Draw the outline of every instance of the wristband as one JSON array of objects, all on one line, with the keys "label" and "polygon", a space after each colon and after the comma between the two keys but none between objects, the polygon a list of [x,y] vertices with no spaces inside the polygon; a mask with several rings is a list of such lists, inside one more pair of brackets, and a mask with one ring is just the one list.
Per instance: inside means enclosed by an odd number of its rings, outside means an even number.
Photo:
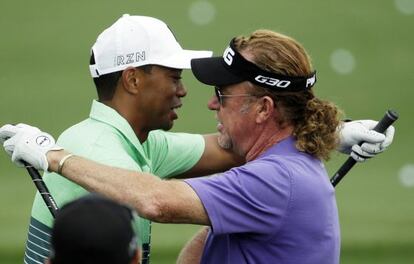
[{"label": "wristband", "polygon": [[62,175],[62,171],[64,164],[66,161],[68,159],[73,156],[75,155],[73,154],[69,154],[65,156],[60,160],[60,161],[58,165],[58,168],[57,173],[61,175]]}]

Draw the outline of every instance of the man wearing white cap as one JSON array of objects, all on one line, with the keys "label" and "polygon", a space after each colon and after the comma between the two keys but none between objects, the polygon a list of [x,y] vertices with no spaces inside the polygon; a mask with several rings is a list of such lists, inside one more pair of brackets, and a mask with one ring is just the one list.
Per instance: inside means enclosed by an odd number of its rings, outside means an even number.
[{"label": "man wearing white cap", "polygon": [[[187,93],[180,79],[182,69],[189,69],[191,59],[211,56],[212,52],[183,50],[173,34],[164,22],[151,17],[124,15],[100,34],[92,49],[90,70],[98,93],[98,101],[93,101],[89,118],[75,125],[63,132],[58,141],[60,145],[79,155],[110,165],[139,172],[150,172],[162,178],[166,178],[187,173],[201,175],[223,170],[236,164],[231,155],[218,146],[215,134],[206,136],[164,132],[171,128],[178,117],[175,110],[182,106],[181,99]],[[49,254],[51,229],[53,218],[37,192],[33,206],[25,254],[25,263],[42,263]],[[86,194],[86,190],[56,174],[45,173],[44,179],[59,206]],[[143,244],[143,264],[148,262],[150,248],[150,221],[139,218],[140,233]]]}]

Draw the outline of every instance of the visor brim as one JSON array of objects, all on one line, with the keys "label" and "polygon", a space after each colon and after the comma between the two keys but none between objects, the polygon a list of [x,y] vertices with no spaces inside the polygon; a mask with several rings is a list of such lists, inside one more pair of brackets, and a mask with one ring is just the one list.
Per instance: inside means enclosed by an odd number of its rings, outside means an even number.
[{"label": "visor brim", "polygon": [[191,69],[195,77],[201,82],[207,85],[216,86],[220,87],[221,86],[225,86],[234,84],[239,83],[244,81],[244,78],[236,75],[229,71],[227,67],[224,65],[225,63],[222,57],[210,57],[212,58],[207,58],[191,59]]}]

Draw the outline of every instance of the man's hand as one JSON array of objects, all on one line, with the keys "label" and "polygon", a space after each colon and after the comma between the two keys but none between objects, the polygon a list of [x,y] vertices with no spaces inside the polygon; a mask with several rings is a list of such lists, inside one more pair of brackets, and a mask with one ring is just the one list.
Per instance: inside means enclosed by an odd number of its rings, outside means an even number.
[{"label": "man's hand", "polygon": [[18,130],[18,127],[13,125],[7,124],[0,128],[0,143],[2,144],[8,139],[16,134]]},{"label": "man's hand", "polygon": [[[352,158],[359,162],[362,162],[384,151],[392,143],[395,129],[392,125],[382,134],[372,130],[378,122],[373,120],[357,120],[350,122],[344,122],[341,127],[340,132],[340,144],[337,150],[345,154],[350,154]],[[364,142],[361,146],[357,144]]]},{"label": "man's hand", "polygon": [[15,125],[7,124],[0,128],[0,143],[4,146],[5,150],[10,157],[12,156],[13,149],[10,149],[4,145],[4,142],[10,138],[14,136],[19,132],[25,130],[28,134],[29,132],[35,134],[41,132],[37,127],[30,126],[22,123],[19,124]]},{"label": "man's hand", "polygon": [[6,125],[0,128],[0,139],[3,143],[3,146],[6,152],[10,155],[13,162],[18,166],[23,167],[24,165],[21,161],[25,161],[33,166],[34,168],[46,171],[49,167],[48,162],[46,157],[46,153],[51,150],[58,150],[63,149],[56,145],[54,138],[50,135],[41,131],[37,128],[23,124],[20,124],[15,126],[11,125]]}]

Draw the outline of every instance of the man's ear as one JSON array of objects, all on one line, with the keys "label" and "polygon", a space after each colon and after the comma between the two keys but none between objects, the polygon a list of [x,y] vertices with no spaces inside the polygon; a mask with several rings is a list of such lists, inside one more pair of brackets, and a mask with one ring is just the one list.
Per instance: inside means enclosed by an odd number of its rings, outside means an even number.
[{"label": "man's ear", "polygon": [[137,94],[139,90],[140,82],[143,77],[141,71],[140,71],[133,67],[129,67],[122,72],[121,80],[123,88],[129,93],[133,94]]},{"label": "man's ear", "polygon": [[258,123],[262,123],[269,119],[269,118],[273,118],[274,110],[275,112],[275,107],[274,102],[272,98],[268,96],[262,96],[258,101],[258,103],[256,107],[256,114],[257,112],[256,118],[256,122]]}]

